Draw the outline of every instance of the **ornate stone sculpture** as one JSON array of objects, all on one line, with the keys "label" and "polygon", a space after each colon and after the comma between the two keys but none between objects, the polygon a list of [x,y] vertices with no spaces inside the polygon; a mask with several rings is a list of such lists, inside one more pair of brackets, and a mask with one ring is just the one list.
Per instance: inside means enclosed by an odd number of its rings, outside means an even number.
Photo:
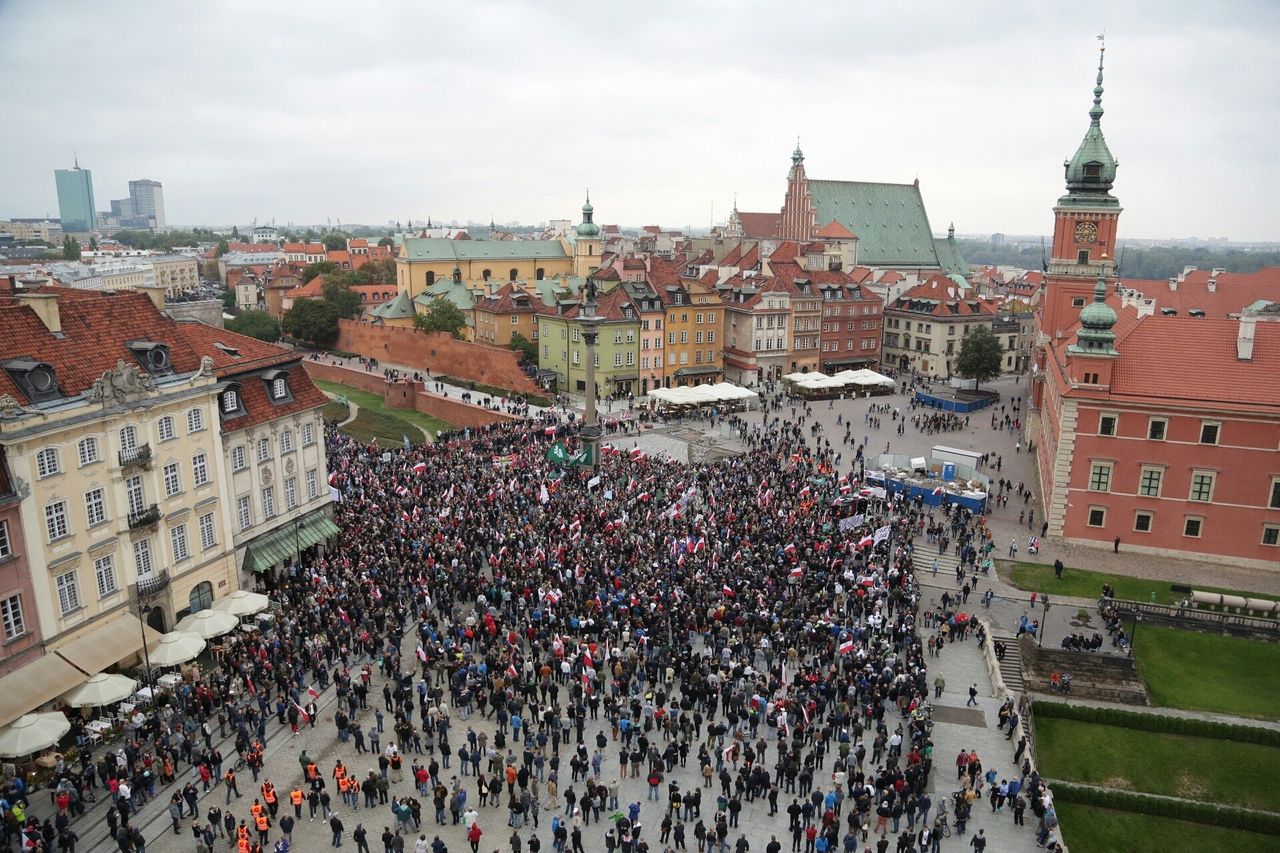
[{"label": "ornate stone sculpture", "polygon": [[124,402],[129,399],[156,390],[156,385],[154,379],[135,365],[131,365],[119,359],[115,368],[104,371],[101,377],[93,383],[89,391],[89,400],[93,402],[116,403]]},{"label": "ornate stone sculpture", "polygon": [[33,413],[35,411],[23,405],[15,398],[11,395],[5,394],[0,396],[0,417],[18,417]]}]

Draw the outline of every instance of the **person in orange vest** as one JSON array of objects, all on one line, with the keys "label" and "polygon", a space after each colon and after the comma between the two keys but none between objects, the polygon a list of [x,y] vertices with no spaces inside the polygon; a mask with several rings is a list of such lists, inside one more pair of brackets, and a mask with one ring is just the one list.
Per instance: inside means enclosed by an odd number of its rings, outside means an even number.
[{"label": "person in orange vest", "polygon": [[313,761],[309,761],[306,767],[306,778],[308,782],[314,781],[319,779],[318,765]]},{"label": "person in orange vest", "polygon": [[256,815],[255,821],[260,843],[265,845],[268,841],[268,835],[271,824],[270,819],[264,811]]},{"label": "person in orange vest", "polygon": [[346,768],[345,767],[340,759],[338,759],[332,773],[332,778],[340,782],[347,774]]},{"label": "person in orange vest", "polygon": [[234,793],[237,799],[242,796],[238,789],[234,770],[228,769],[224,776],[224,782],[226,786],[226,799],[224,805],[229,804],[231,800],[231,795]]},{"label": "person in orange vest", "polygon": [[302,807],[304,800],[304,794],[300,786],[296,786],[290,791],[290,800],[294,808],[294,818],[300,820],[302,816]]},{"label": "person in orange vest", "polygon": [[255,798],[250,808],[251,816],[256,819],[260,815],[264,813],[265,809],[259,799]]},{"label": "person in orange vest", "polygon": [[236,830],[237,845],[242,850],[247,850],[250,842],[250,831],[244,819],[242,818]]},{"label": "person in orange vest", "polygon": [[264,802],[266,803],[270,817],[274,819],[278,811],[278,797],[273,784],[269,779],[264,781],[261,787]]}]

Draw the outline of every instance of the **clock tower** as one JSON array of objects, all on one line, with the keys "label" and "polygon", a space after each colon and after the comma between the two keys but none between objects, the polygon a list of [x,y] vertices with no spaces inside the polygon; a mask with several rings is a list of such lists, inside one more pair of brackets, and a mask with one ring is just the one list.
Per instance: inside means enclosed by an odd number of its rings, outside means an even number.
[{"label": "clock tower", "polygon": [[1095,283],[1114,268],[1118,221],[1121,210],[1118,200],[1110,194],[1116,174],[1118,162],[1109,150],[1101,129],[1104,44],[1101,49],[1088,130],[1073,157],[1064,163],[1067,193],[1059,199],[1054,209],[1055,221],[1053,241],[1040,313],[1040,331],[1051,340],[1062,336],[1078,320],[1082,308],[1093,301]]}]

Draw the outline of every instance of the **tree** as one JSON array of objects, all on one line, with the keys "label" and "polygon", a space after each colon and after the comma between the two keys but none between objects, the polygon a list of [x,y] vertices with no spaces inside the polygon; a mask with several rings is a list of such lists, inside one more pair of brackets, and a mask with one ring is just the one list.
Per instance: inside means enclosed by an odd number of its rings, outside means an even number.
[{"label": "tree", "polygon": [[258,310],[250,310],[242,312],[239,316],[226,322],[226,328],[231,331],[258,339],[270,343],[276,342],[280,336],[280,323],[266,311]]},{"label": "tree", "polygon": [[357,277],[362,280],[358,283],[379,284],[395,284],[397,279],[396,263],[392,260],[378,260],[367,262],[356,271]]},{"label": "tree", "polygon": [[71,261],[80,260],[82,252],[79,242],[68,235],[64,237],[63,248],[63,259]]},{"label": "tree", "polygon": [[526,362],[536,364],[538,359],[538,352],[536,344],[518,332],[513,332],[508,347],[514,351],[520,352]]},{"label": "tree", "polygon": [[239,238],[238,227],[233,225],[231,233],[232,238]]},{"label": "tree", "polygon": [[340,232],[329,232],[323,236],[322,242],[327,250],[345,250],[347,247],[347,236]]},{"label": "tree", "polygon": [[96,252],[98,248],[98,244],[96,236],[91,236],[89,242],[89,247],[90,251]]},{"label": "tree", "polygon": [[282,328],[285,333],[296,339],[312,342],[320,346],[325,346],[337,339],[339,316],[337,306],[325,300],[299,299],[283,317]]},{"label": "tree", "polygon": [[224,306],[227,310],[234,309],[236,304],[236,293],[234,288],[228,288],[223,291],[220,298]]},{"label": "tree", "polygon": [[229,252],[229,243],[224,239],[220,239],[218,242],[215,253],[216,257],[221,257]]},{"label": "tree", "polygon": [[349,319],[357,319],[363,311],[359,294],[352,290],[346,278],[337,273],[331,275],[326,275],[323,282],[322,289],[324,300],[334,306],[340,318]]},{"label": "tree", "polygon": [[437,296],[433,301],[425,314],[416,314],[413,321],[416,327],[425,332],[447,332],[455,338],[462,338],[462,331],[466,325],[466,318],[463,312],[449,299]]},{"label": "tree", "polygon": [[394,246],[394,241],[392,237],[388,236],[384,236],[378,240],[377,245],[389,247]]},{"label": "tree", "polygon": [[304,283],[309,282],[317,276],[322,274],[327,275],[338,271],[339,267],[336,263],[328,261],[321,261],[310,264],[304,268],[301,278]]},{"label": "tree", "polygon": [[999,340],[990,328],[985,326],[977,326],[970,329],[961,342],[960,352],[955,364],[953,372],[961,377],[974,380],[977,384],[994,379],[1000,375],[1004,352]]}]

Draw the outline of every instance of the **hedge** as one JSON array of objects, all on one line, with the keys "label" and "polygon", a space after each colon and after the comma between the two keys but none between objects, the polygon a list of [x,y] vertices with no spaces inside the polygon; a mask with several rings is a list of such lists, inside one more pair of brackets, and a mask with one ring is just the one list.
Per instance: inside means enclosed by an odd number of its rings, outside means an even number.
[{"label": "hedge", "polygon": [[1276,836],[1280,836],[1280,814],[1252,810],[1204,802],[1163,797],[1121,790],[1101,788],[1055,780],[1047,780],[1051,788],[1055,800],[1147,815],[1175,819]]},{"label": "hedge", "polygon": [[1194,736],[1276,747],[1280,747],[1280,730],[1266,727],[1224,723],[1203,719],[1145,713],[1087,705],[1042,701],[1035,701],[1032,710],[1037,717],[1064,719],[1160,733]]}]

